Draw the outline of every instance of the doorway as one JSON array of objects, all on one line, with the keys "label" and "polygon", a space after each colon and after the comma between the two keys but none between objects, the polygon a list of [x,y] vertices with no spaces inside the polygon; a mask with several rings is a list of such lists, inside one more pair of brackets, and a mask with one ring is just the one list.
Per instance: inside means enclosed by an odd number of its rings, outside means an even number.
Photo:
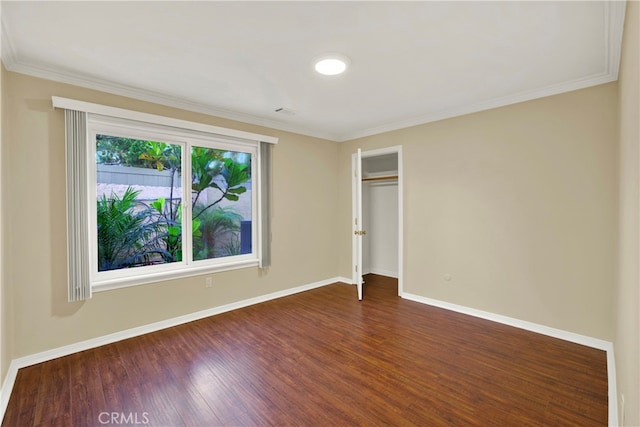
[{"label": "doorway", "polygon": [[387,148],[354,153],[352,159],[352,270],[353,282],[358,286],[358,298],[362,300],[364,293],[363,275],[371,273],[398,279],[398,295],[403,296],[403,185],[402,146],[395,146]]}]

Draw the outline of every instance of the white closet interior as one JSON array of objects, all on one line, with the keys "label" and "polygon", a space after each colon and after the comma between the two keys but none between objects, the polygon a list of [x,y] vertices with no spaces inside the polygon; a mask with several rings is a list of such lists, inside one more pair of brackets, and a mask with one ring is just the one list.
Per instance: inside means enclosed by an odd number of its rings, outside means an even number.
[{"label": "white closet interior", "polygon": [[368,232],[363,238],[363,274],[371,273],[398,278],[398,157],[397,153],[378,156],[363,158],[362,163],[362,178],[363,228]]}]

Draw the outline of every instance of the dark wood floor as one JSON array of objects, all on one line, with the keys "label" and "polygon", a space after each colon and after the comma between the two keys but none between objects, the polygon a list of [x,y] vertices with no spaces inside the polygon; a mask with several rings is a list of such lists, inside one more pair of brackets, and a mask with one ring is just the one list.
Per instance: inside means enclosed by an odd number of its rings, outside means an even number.
[{"label": "dark wood floor", "polygon": [[136,425],[175,426],[351,425],[484,426],[607,426],[607,385],[605,352],[398,298],[395,280],[371,275],[366,278],[365,299],[358,303],[354,286],[335,284],[20,369],[2,426],[59,425],[63,426]]}]

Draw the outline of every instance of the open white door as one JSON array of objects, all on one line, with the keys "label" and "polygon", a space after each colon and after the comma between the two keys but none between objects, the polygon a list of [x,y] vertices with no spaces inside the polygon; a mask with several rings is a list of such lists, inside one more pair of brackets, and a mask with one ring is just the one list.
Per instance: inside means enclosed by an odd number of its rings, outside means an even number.
[{"label": "open white door", "polygon": [[354,176],[355,198],[354,238],[355,240],[356,261],[355,270],[358,298],[361,301],[363,297],[362,259],[362,239],[366,231],[362,230],[362,156],[361,149],[358,148],[355,160],[355,172]]}]

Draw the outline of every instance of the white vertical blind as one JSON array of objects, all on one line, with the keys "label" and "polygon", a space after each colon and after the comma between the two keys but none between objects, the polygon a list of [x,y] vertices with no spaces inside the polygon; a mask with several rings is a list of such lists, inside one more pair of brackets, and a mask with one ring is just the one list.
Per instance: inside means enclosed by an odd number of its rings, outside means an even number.
[{"label": "white vertical blind", "polygon": [[73,110],[65,110],[66,169],[67,179],[67,216],[68,298],[69,302],[91,299],[91,289],[89,263],[89,249],[87,201],[87,113]]},{"label": "white vertical blind", "polygon": [[260,147],[261,193],[260,194],[261,198],[260,202],[261,222],[261,241],[262,243],[260,261],[260,267],[265,268],[271,266],[271,188],[271,143],[261,142]]}]

